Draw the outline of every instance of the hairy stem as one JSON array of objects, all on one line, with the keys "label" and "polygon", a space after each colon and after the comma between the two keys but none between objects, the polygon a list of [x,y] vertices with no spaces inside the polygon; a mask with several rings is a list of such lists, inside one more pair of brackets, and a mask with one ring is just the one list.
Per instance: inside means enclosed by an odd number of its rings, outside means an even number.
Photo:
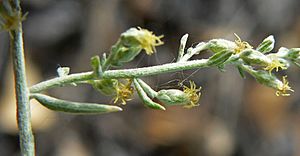
[{"label": "hairy stem", "polygon": [[[102,78],[110,79],[115,78],[134,78],[148,76],[166,73],[192,69],[208,67],[207,62],[209,61],[206,59],[202,59],[200,60],[196,60],[184,62],[171,63],[149,67],[137,68],[133,69],[111,70],[105,71],[102,76]],[[65,84],[73,83],[94,79],[93,72],[86,72],[84,73],[72,74],[67,76],[54,78],[46,81],[44,81],[35,85],[30,88],[30,92],[35,93],[37,93],[54,87],[61,86]]]},{"label": "hairy stem", "polygon": [[[30,118],[31,116],[30,111],[29,94],[26,82],[25,64],[24,55],[23,43],[22,24],[19,20],[18,27],[14,30],[10,30],[11,36],[11,41],[10,39],[12,57],[13,61],[14,68],[15,84],[15,89],[17,104],[17,117],[19,132],[20,142],[21,154],[25,156],[31,156],[35,155],[35,150],[34,139],[32,131]],[[21,17],[21,13],[20,2],[17,0],[15,2],[15,8],[19,16]]]}]

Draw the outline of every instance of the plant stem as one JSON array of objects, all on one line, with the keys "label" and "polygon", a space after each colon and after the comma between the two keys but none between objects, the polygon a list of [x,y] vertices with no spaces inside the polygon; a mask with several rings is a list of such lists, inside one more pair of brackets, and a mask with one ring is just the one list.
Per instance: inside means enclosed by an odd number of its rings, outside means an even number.
[{"label": "plant stem", "polygon": [[[28,156],[32,156],[35,154],[35,150],[34,139],[32,131],[30,118],[31,116],[30,111],[29,94],[26,82],[25,64],[24,55],[23,43],[22,24],[19,20],[18,27],[14,30],[10,30],[11,36],[11,41],[10,39],[12,57],[13,61],[14,68],[15,84],[15,89],[17,104],[17,117],[19,132],[20,141],[21,155]],[[15,8],[19,17],[22,17],[20,5],[20,2],[17,0],[15,2]]]},{"label": "plant stem", "polygon": [[[200,68],[208,67],[207,63],[208,59],[203,59],[199,60],[196,60],[184,62],[170,63],[167,64],[148,67],[138,68],[133,69],[111,70],[105,71],[102,76],[102,78],[109,79],[116,78],[114,79],[121,78],[134,78],[147,76],[160,74],[185,70]],[[37,84],[31,87],[30,88],[30,92],[33,93],[37,93],[45,90],[48,89],[66,84],[94,79],[94,77],[93,72],[83,72],[85,73],[80,73],[68,75],[67,76],[54,78]]]}]

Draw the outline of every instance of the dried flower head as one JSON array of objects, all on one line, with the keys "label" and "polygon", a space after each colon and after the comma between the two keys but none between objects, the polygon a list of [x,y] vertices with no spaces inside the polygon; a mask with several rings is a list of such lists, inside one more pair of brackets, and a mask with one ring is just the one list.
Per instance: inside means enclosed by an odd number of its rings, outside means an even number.
[{"label": "dried flower head", "polygon": [[235,40],[235,43],[237,47],[234,49],[235,53],[239,53],[244,50],[247,49],[252,49],[253,48],[248,42],[244,41],[242,41],[238,35],[234,33],[235,37],[236,35],[237,40]]},{"label": "dried flower head", "polygon": [[145,50],[148,55],[150,55],[156,52],[155,46],[158,46],[163,44],[163,41],[162,43],[161,38],[163,38],[163,35],[157,36],[150,31],[146,29],[143,29],[139,27],[138,28],[140,34],[137,36],[137,40],[139,41],[142,48],[143,49]]},{"label": "dried flower head", "polygon": [[184,86],[183,88],[183,92],[189,97],[190,101],[189,103],[184,106],[184,108],[191,108],[197,106],[199,106],[199,103],[198,103],[201,96],[201,91],[200,93],[201,87],[199,87],[198,90],[196,84],[192,81],[188,82],[190,83],[190,87]]},{"label": "dried flower head", "polygon": [[[11,8],[10,4],[6,5],[5,4],[1,4],[0,13],[0,28],[1,32],[3,30],[5,31],[16,30],[19,25],[19,22],[25,21],[27,14],[26,12],[23,16],[19,14],[13,9]],[[5,2],[0,2],[3,3],[11,3],[7,1],[3,1]]]},{"label": "dried flower head", "polygon": [[289,82],[287,80],[287,76],[283,76],[283,78],[282,83],[278,84],[277,88],[278,90],[276,92],[276,96],[290,96],[289,92],[288,94],[287,91],[294,92],[293,88],[292,90],[290,86],[289,87]]},{"label": "dried flower head", "polygon": [[114,103],[117,103],[119,100],[121,103],[121,104],[125,105],[127,101],[133,100],[131,98],[134,92],[134,90],[132,86],[131,87],[132,81],[131,79],[126,79],[127,83],[125,84],[124,84],[120,82],[118,82],[116,89],[115,87],[116,91],[116,94],[114,99]]}]

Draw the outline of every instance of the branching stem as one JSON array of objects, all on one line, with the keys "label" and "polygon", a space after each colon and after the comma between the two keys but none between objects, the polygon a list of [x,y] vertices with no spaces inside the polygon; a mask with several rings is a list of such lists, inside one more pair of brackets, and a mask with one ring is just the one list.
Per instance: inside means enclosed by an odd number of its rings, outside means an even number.
[{"label": "branching stem", "polygon": [[[115,78],[128,78],[149,76],[154,75],[166,73],[192,69],[208,67],[207,62],[209,61],[206,59],[202,59],[200,60],[196,60],[184,62],[170,63],[167,64],[148,67],[138,68],[133,69],[111,70],[105,71],[102,78],[110,79]],[[30,92],[35,93],[37,93],[54,87],[61,86],[67,84],[90,80],[94,79],[93,72],[86,72],[84,73],[72,74],[67,76],[54,78],[46,81],[44,81],[35,85],[30,88]]]}]

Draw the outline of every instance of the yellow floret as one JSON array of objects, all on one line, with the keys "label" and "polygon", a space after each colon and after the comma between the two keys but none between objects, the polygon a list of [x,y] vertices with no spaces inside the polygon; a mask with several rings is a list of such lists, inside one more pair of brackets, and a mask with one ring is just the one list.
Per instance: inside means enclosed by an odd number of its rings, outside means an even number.
[{"label": "yellow floret", "polygon": [[163,35],[157,36],[153,34],[154,33],[146,29],[141,29],[143,28],[138,27],[138,31],[139,30],[141,34],[137,36],[138,41],[139,41],[142,48],[143,49],[146,51],[147,55],[150,55],[154,53],[155,52],[156,52],[155,46],[158,46],[163,44],[163,41],[162,43],[161,38],[163,38]]},{"label": "yellow floret", "polygon": [[236,35],[237,40],[235,40],[235,43],[237,47],[234,49],[235,53],[237,54],[246,49],[252,49],[253,48],[248,42],[242,41],[238,35],[234,33],[235,37]]},{"label": "yellow floret", "polygon": [[189,98],[190,99],[190,103],[187,104],[183,107],[186,108],[191,108],[197,106],[199,106],[199,103],[198,103],[201,96],[201,91],[200,93],[201,87],[199,87],[198,90],[196,84],[192,81],[190,81],[190,87],[184,86],[183,91]]},{"label": "yellow floret", "polygon": [[119,100],[121,103],[121,104],[125,105],[127,101],[133,100],[131,98],[134,92],[134,90],[132,86],[131,87],[132,81],[133,80],[128,79],[126,84],[125,84],[118,82],[116,89],[116,94],[114,99],[114,103],[117,103]]},{"label": "yellow floret", "polygon": [[290,96],[289,92],[288,94],[287,91],[294,92],[293,88],[292,90],[291,87],[290,88],[289,83],[286,78],[287,78],[287,76],[283,76],[282,84],[279,84],[277,87],[278,90],[276,92],[276,96]]}]

